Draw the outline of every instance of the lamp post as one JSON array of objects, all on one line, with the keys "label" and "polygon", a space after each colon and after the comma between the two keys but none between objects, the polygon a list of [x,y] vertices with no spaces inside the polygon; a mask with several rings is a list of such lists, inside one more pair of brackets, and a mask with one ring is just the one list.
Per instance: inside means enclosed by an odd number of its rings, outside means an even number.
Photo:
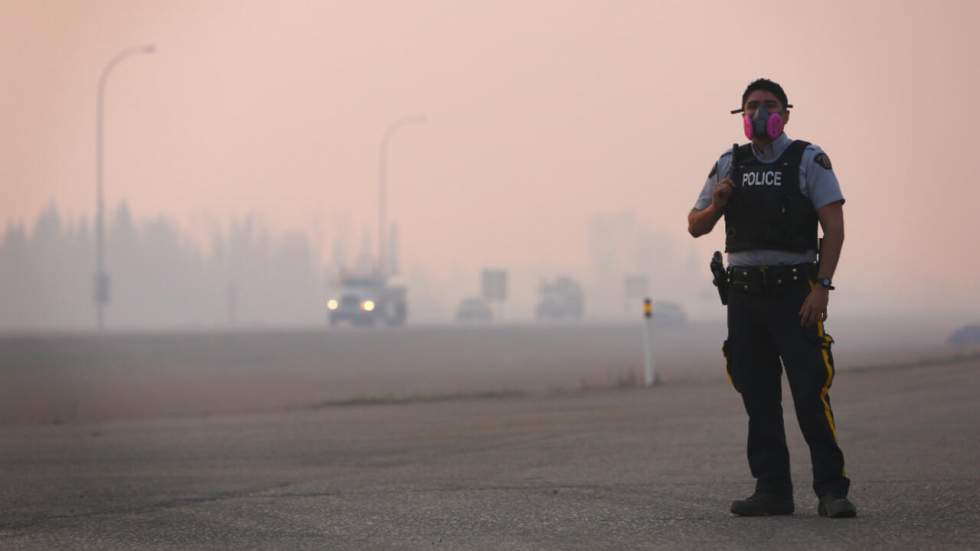
[{"label": "lamp post", "polygon": [[400,119],[389,125],[384,134],[381,142],[379,164],[379,186],[378,241],[378,263],[380,275],[386,275],[386,248],[385,244],[386,228],[386,213],[387,169],[389,141],[398,129],[411,124],[424,124],[427,120],[424,114]]},{"label": "lamp post", "polygon": [[104,327],[104,310],[109,301],[109,277],[106,271],[104,253],[104,206],[103,183],[103,135],[104,97],[106,82],[113,68],[123,60],[131,56],[139,54],[150,54],[155,52],[155,45],[150,44],[124,49],[114,56],[104,68],[100,76],[98,84],[96,138],[96,272],[94,278],[94,300],[96,305],[98,329],[102,331]]}]

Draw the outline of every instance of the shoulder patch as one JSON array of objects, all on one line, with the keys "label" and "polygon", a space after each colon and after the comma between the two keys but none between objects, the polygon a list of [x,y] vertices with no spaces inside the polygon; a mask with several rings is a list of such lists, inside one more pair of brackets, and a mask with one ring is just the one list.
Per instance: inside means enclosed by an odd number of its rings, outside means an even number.
[{"label": "shoulder patch", "polygon": [[826,153],[820,152],[813,160],[822,167],[827,170],[832,170],[832,165],[830,160]]},{"label": "shoulder patch", "polygon": [[718,168],[718,164],[716,161],[713,166],[708,176],[708,178],[714,177],[716,175]]}]

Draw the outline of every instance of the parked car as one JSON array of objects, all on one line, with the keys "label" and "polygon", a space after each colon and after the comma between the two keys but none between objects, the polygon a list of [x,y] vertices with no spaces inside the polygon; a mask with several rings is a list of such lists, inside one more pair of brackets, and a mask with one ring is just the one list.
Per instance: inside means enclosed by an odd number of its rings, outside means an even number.
[{"label": "parked car", "polygon": [[686,313],[681,306],[673,302],[661,301],[654,301],[653,306],[653,319],[655,322],[673,326],[684,326],[688,321]]},{"label": "parked car", "polygon": [[543,282],[539,290],[539,300],[535,312],[536,319],[540,321],[556,321],[579,320],[584,316],[584,294],[580,285],[571,278],[560,277],[551,282]]},{"label": "parked car", "polygon": [[972,325],[967,325],[960,328],[950,335],[947,342],[953,345],[976,345],[980,344],[980,324],[974,324]]},{"label": "parked car", "polygon": [[463,299],[457,308],[455,318],[457,322],[466,323],[488,323],[493,321],[493,313],[491,308],[482,298],[476,297],[471,297]]}]

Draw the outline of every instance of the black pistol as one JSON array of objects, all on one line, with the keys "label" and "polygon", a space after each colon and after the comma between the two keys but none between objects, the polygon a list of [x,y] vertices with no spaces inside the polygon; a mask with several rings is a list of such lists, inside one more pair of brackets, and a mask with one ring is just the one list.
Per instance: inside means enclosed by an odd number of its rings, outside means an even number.
[{"label": "black pistol", "polygon": [[722,305],[727,305],[729,285],[728,276],[723,263],[722,255],[720,251],[715,251],[710,262],[710,269],[713,276],[713,283],[717,288]]}]

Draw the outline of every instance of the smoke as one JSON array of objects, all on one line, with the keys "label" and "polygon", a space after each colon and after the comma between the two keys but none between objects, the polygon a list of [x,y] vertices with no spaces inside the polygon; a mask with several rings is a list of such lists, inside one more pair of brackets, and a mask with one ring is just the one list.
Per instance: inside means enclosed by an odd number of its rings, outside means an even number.
[{"label": "smoke", "polygon": [[[232,221],[226,229],[214,228],[209,249],[204,251],[183,233],[175,221],[162,216],[138,222],[124,203],[110,214],[106,239],[106,266],[112,282],[107,317],[109,327],[129,327],[299,325],[322,323],[323,270],[320,255],[307,236],[297,231],[273,234],[252,216]],[[0,329],[80,328],[93,326],[92,280],[94,272],[94,236],[88,220],[65,221],[53,203],[40,213],[29,233],[20,224],[7,224],[0,247]]]},{"label": "smoke", "polygon": [[[371,235],[365,228],[358,236],[351,230],[349,217],[337,216],[330,236],[324,238],[321,223],[314,224],[313,237],[299,230],[273,232],[254,215],[235,218],[225,225],[209,219],[206,246],[165,215],[138,221],[124,202],[107,216],[106,265],[110,280],[110,300],[106,313],[109,328],[320,326],[325,322],[324,299],[338,271],[373,267]],[[635,317],[639,306],[628,303],[624,288],[625,277],[638,275],[649,280],[649,292],[657,299],[686,304],[705,302],[690,247],[678,246],[664,231],[642,224],[632,212],[595,214],[588,231],[589,246],[582,248],[581,262],[562,266],[546,263],[507,266],[510,294],[500,313],[502,319],[518,321],[532,318],[540,282],[562,276],[576,280],[586,291],[586,317],[593,319],[621,319]],[[8,223],[0,242],[0,330],[82,329],[94,327],[93,276],[95,271],[93,230],[88,219],[66,220],[53,203],[40,212],[29,231],[22,224]],[[466,297],[480,295],[479,268],[457,264],[441,268],[414,260],[408,263],[400,277],[408,285],[411,317],[413,322],[445,322],[451,320],[457,304]],[[322,255],[323,243],[330,243],[328,254]]]}]

